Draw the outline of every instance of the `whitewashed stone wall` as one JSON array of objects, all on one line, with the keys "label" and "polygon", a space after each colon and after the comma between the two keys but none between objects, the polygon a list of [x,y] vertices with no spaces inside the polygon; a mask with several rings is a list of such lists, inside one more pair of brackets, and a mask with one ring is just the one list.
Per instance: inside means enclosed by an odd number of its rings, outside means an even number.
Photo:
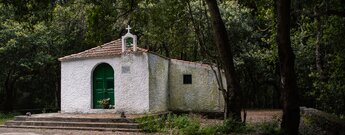
[{"label": "whitewashed stone wall", "polygon": [[135,114],[149,113],[149,75],[148,56],[146,53],[140,54],[134,54],[123,54],[122,56],[121,63],[118,65],[130,67],[129,73],[123,73],[119,70],[121,76],[115,77],[115,86],[117,83],[118,88],[120,92],[116,96],[116,90],[115,93],[115,102],[117,103],[115,107],[118,112],[123,112]]},{"label": "whitewashed stone wall", "polygon": [[168,84],[169,64],[169,59],[164,58],[153,54],[149,54],[149,70],[150,74],[149,79],[149,85],[150,89],[149,91],[150,113],[159,112],[163,112],[168,111]]},{"label": "whitewashed stone wall", "polygon": [[[208,65],[204,65],[197,63],[191,62],[172,59],[170,62],[169,77],[169,92],[170,96],[169,105],[169,110],[176,111],[183,111],[206,112],[220,112],[223,110],[224,102],[221,93],[218,88],[215,75],[211,69]],[[192,84],[183,84],[183,74],[192,74]]]},{"label": "whitewashed stone wall", "polygon": [[[123,112],[135,114],[140,113],[147,113],[149,110],[149,81],[148,60],[148,56],[145,52],[144,54],[123,54],[122,56],[109,58],[95,58],[72,61],[67,61],[61,62],[61,111],[65,113],[86,113]],[[115,109],[92,109],[92,73],[96,66],[102,63],[106,63],[112,66],[114,70],[114,79]],[[127,67],[130,71],[126,73],[122,73],[123,66]]]}]

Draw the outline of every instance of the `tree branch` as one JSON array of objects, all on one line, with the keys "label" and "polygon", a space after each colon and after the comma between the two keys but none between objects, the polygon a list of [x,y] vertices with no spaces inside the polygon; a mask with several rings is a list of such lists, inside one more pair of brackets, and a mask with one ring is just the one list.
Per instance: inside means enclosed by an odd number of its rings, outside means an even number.
[{"label": "tree branch", "polygon": [[330,10],[327,10],[327,11],[321,14],[321,15],[326,16],[332,16],[345,17],[345,11]]}]

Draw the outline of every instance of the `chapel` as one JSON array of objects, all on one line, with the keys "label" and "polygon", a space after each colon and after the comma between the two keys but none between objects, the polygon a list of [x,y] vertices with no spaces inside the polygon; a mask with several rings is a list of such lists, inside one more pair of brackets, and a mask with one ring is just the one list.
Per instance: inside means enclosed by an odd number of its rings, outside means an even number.
[{"label": "chapel", "polygon": [[[59,58],[61,65],[61,113],[120,113],[124,112],[128,114],[146,114],[170,111],[210,112],[222,112],[224,105],[222,95],[218,88],[215,74],[209,65],[200,63],[168,58],[158,55],[146,49],[138,47],[137,37],[130,32],[131,28],[128,25],[128,32],[121,38],[84,51]],[[99,102],[105,99],[109,99],[109,108],[105,109]]]}]

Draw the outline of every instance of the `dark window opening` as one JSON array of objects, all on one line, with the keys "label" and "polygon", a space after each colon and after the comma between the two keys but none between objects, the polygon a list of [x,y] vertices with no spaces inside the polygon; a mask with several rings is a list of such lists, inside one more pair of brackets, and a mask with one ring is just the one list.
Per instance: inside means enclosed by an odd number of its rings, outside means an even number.
[{"label": "dark window opening", "polygon": [[132,47],[133,43],[133,38],[127,38],[125,42],[126,43],[126,47]]},{"label": "dark window opening", "polygon": [[183,76],[183,84],[192,84],[192,75],[188,74],[184,75]]}]

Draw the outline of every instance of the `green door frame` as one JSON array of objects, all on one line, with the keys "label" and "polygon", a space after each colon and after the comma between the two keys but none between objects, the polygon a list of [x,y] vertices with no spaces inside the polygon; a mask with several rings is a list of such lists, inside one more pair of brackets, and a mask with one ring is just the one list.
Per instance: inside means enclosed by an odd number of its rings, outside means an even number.
[{"label": "green door frame", "polygon": [[102,63],[98,65],[97,65],[92,74],[92,104],[93,102],[92,108],[95,109],[102,109],[103,107],[102,105],[97,102],[100,101],[100,100],[110,98],[110,105],[114,105],[115,104],[114,91],[114,71],[112,67],[108,64],[106,63]]}]

